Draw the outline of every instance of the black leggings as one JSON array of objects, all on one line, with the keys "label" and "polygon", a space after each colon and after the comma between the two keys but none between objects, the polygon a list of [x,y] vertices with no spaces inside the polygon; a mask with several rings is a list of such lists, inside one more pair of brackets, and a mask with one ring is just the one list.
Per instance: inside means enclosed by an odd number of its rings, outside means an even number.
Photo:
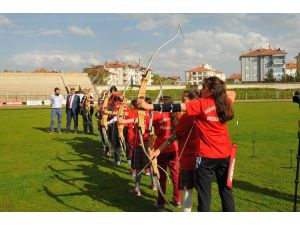
[{"label": "black leggings", "polygon": [[235,211],[235,207],[233,194],[231,189],[226,186],[227,182],[227,177],[230,160],[230,158],[215,159],[207,158],[202,158],[196,157],[196,169],[195,173],[196,179],[196,186],[198,194],[198,206],[197,208],[199,212],[210,212],[211,196],[211,191],[212,179],[215,174],[219,190],[219,194],[221,198],[222,206],[222,212],[231,212]]}]

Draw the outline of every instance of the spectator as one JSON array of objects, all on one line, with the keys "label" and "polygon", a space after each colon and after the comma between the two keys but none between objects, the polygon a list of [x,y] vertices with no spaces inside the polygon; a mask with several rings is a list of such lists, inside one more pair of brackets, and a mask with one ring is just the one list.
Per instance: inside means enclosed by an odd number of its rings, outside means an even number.
[{"label": "spectator", "polygon": [[57,130],[59,134],[61,133],[62,115],[62,104],[64,100],[63,96],[60,93],[60,89],[56,87],[54,90],[55,93],[51,95],[50,99],[51,109],[52,107],[51,114],[51,121],[50,130],[50,134],[53,134],[54,130],[54,125],[56,118],[57,115],[58,119],[58,125]]},{"label": "spectator", "polygon": [[69,94],[66,100],[66,106],[67,122],[66,131],[64,132],[69,133],[70,131],[70,127],[72,118],[73,118],[74,124],[74,133],[77,133],[78,131],[78,115],[80,111],[80,98],[79,96],[75,94],[75,88],[71,88],[70,91],[70,96]]}]

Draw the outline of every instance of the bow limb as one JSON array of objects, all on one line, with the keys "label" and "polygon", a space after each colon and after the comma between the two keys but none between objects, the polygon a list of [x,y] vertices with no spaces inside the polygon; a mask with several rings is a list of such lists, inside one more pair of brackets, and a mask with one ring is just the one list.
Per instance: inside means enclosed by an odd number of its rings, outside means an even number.
[{"label": "bow limb", "polygon": [[187,143],[189,139],[193,129],[195,125],[195,121],[194,121],[192,126],[186,139],[180,154],[177,161],[175,165],[175,169],[177,167],[182,156],[185,149]]},{"label": "bow limb", "polygon": [[170,39],[164,43],[154,52],[149,61],[146,71],[148,71],[151,65],[153,59],[156,54],[164,47],[170,43],[177,38],[180,32],[182,33],[181,24],[179,24],[178,27],[176,35],[174,36]]},{"label": "bow limb", "polygon": [[110,143],[107,135],[107,130],[106,132],[105,127],[101,126],[103,127],[101,127],[104,140],[105,145],[109,148],[110,152],[114,152],[115,153],[119,156],[121,155],[114,149]]},{"label": "bow limb", "polygon": [[[123,132],[124,128],[124,124],[117,122],[117,126],[119,138],[119,142],[120,144],[121,150],[124,156],[126,157],[125,151],[126,147],[125,140]],[[119,106],[117,116],[118,119],[121,118],[123,119],[124,117],[124,105],[126,104],[125,99],[125,94],[130,83],[130,79],[129,79],[123,91],[123,95],[122,93],[123,98]]]},{"label": "bow limb", "polygon": [[108,125],[107,121],[108,119],[108,115],[104,113],[104,110],[106,110],[108,106],[109,98],[111,97],[111,93],[109,91],[114,82],[114,79],[111,79],[108,88],[105,92],[103,98],[103,109],[102,107],[103,112],[102,117],[100,122],[100,126],[103,134],[104,140],[105,145],[109,148],[110,152],[114,152],[119,155],[119,153],[115,151],[111,144],[110,143],[107,135]]},{"label": "bow limb", "polygon": [[[153,170],[153,177],[160,193],[167,203],[172,206],[168,200],[167,200],[165,195],[162,190],[160,185],[159,178],[160,176],[157,164],[157,159],[153,160],[151,159],[150,154],[151,149],[152,145],[151,141],[152,142],[154,134],[152,130],[152,124],[148,124],[151,125],[149,130],[148,128],[148,133],[150,130],[149,137],[149,146],[146,151],[143,140],[143,135],[145,132],[145,125],[144,121],[145,115],[145,111],[140,109],[138,111],[138,133],[140,141],[141,146],[145,154],[149,160],[152,168]],[[179,24],[178,29],[176,35],[169,40],[162,44],[153,54],[150,59],[146,69],[146,74],[142,76],[141,84],[138,92],[138,96],[137,97],[141,99],[145,99],[146,95],[146,92],[147,84],[151,77],[151,72],[150,67],[153,59],[156,54],[165,46],[177,38],[181,29],[180,25]],[[162,92],[162,87],[161,85],[161,90],[159,95],[156,100],[158,100]],[[153,118],[153,114],[152,112],[152,116]]]},{"label": "bow limb", "polygon": [[167,204],[173,208],[174,206],[168,201],[166,196],[161,187],[159,180],[160,177],[157,163],[157,159],[152,160],[150,156],[149,148],[148,147],[148,152],[145,148],[143,139],[140,128],[139,130],[138,128],[139,140],[140,138],[140,144],[142,148],[143,151],[148,159],[149,159],[151,167],[152,167],[153,171],[153,179],[161,195],[164,199]]}]

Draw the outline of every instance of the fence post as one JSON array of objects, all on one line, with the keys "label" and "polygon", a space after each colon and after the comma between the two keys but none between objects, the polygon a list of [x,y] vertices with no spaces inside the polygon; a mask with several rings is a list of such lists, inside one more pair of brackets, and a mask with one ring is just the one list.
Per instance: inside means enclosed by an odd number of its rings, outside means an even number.
[{"label": "fence post", "polygon": [[245,95],[245,100],[247,100],[247,91]]}]

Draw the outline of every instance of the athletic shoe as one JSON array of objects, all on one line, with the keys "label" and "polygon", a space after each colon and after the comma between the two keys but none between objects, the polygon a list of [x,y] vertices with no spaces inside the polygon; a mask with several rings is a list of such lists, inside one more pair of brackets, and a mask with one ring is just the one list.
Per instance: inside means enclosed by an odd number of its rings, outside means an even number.
[{"label": "athletic shoe", "polygon": [[57,133],[61,134],[63,132],[60,131]]},{"label": "athletic shoe", "polygon": [[157,186],[152,184],[151,183],[150,188],[151,190],[156,191],[157,190]]},{"label": "athletic shoe", "polygon": [[181,203],[179,202],[175,202],[175,200],[171,201],[171,203],[174,207],[178,208],[181,208]]},{"label": "athletic shoe", "polygon": [[140,189],[136,188],[134,188],[130,190],[130,193],[132,193],[136,195],[137,196],[141,196],[141,193]]},{"label": "athletic shoe", "polygon": [[163,207],[165,206],[158,203],[156,201],[153,205],[154,207],[160,209],[165,208]]},{"label": "athletic shoe", "polygon": [[145,174],[146,176],[150,176],[150,169],[148,168],[145,169]]},{"label": "athletic shoe", "polygon": [[51,131],[50,130],[49,134],[53,134],[55,132]]}]

